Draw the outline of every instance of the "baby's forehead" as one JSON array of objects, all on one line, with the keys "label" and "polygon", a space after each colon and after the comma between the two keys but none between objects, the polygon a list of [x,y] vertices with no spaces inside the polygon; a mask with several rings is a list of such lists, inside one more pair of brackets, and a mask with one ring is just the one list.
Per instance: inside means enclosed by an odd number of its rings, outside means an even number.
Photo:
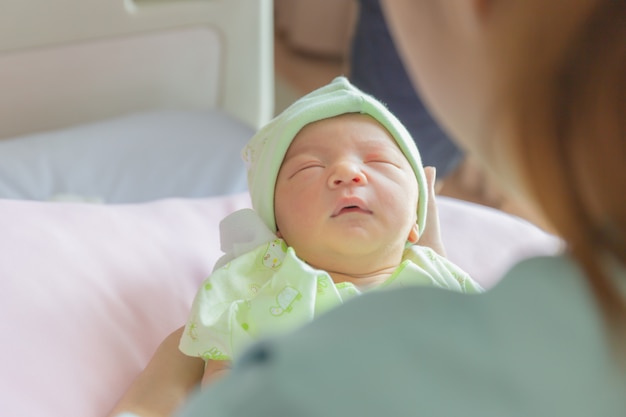
[{"label": "baby's forehead", "polygon": [[393,149],[402,153],[391,133],[379,122],[374,118],[366,114],[356,113],[348,113],[306,124],[295,136],[287,151],[285,157],[298,153],[313,150],[322,150],[327,146],[340,146],[343,139],[350,139],[352,143],[364,148]]}]

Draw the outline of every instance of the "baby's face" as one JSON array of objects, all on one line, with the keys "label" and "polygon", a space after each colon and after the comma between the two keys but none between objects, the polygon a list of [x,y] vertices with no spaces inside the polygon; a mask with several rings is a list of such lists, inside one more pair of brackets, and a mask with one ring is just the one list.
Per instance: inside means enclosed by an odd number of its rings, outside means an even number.
[{"label": "baby's face", "polygon": [[277,179],[275,191],[275,215],[279,233],[300,257],[315,267],[327,269],[323,262],[333,256],[367,256],[371,254],[395,254],[401,258],[407,238],[416,228],[418,184],[411,166],[387,130],[371,117],[359,114],[347,114],[309,124],[299,132],[287,152]]}]

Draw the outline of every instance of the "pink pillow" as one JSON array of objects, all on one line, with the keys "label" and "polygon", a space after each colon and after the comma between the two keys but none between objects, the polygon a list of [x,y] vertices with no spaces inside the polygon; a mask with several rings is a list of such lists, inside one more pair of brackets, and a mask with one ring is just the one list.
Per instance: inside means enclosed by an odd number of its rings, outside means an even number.
[{"label": "pink pillow", "polygon": [[486,289],[493,287],[512,266],[524,259],[537,256],[553,255],[561,251],[563,245],[560,240],[522,219],[492,208],[451,198],[439,197],[437,198],[442,237],[447,251],[447,257],[461,267]]},{"label": "pink pillow", "polygon": [[[197,288],[220,255],[218,225],[220,220],[234,210],[249,206],[248,194],[196,200],[177,199],[130,205],[100,205],[0,200],[0,334],[3,339],[0,345],[0,416],[98,416],[107,413],[137,374],[144,367],[158,345],[166,335],[184,323]],[[439,204],[443,235],[450,259],[469,272],[485,287],[491,287],[509,267],[524,257],[553,253],[558,249],[558,241],[522,220],[479,206],[440,197]]]},{"label": "pink pillow", "polygon": [[199,284],[210,272],[220,254],[218,234],[218,222],[230,212],[249,205],[247,194],[200,200],[166,200],[144,204],[103,206],[99,205],[0,200],[0,333],[3,339],[0,345],[0,416],[98,416],[107,413],[139,371],[144,367],[159,343],[165,336],[185,322],[191,301]]}]

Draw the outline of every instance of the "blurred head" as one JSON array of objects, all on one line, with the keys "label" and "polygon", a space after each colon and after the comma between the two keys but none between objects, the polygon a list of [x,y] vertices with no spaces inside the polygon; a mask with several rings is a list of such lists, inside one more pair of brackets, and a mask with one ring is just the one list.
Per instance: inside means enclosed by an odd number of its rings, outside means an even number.
[{"label": "blurred head", "polygon": [[387,17],[408,69],[434,114],[458,142],[486,167],[518,203],[528,205],[565,239],[573,253],[587,269],[590,280],[606,311],[623,311],[623,305],[605,276],[603,266],[608,256],[626,265],[626,201],[624,197],[626,146],[626,2],[613,0],[467,0],[384,0]]}]

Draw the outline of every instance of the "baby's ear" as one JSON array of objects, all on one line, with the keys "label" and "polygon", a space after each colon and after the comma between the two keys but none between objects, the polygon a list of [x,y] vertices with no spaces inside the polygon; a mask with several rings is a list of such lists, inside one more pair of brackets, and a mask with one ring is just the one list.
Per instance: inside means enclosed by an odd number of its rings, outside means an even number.
[{"label": "baby's ear", "polygon": [[418,242],[419,238],[419,232],[418,225],[416,224],[414,224],[411,229],[408,236],[407,240],[411,243],[414,244]]},{"label": "baby's ear", "polygon": [[279,229],[278,231],[277,229],[276,234],[277,237],[282,239],[282,234]]}]

